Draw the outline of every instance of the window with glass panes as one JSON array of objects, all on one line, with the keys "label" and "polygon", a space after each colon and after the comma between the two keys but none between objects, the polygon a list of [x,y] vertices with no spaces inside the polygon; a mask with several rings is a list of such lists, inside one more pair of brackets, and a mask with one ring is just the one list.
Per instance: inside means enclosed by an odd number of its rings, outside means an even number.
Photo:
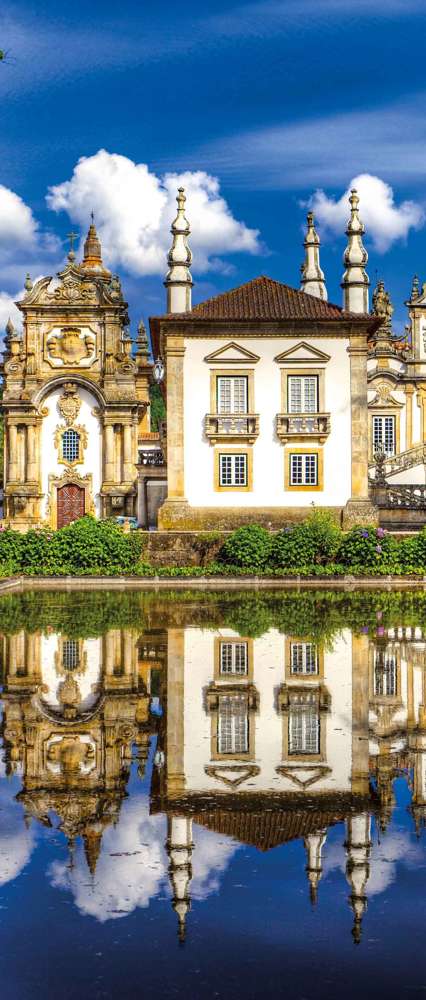
[{"label": "window with glass panes", "polygon": [[288,412],[293,413],[314,413],[318,411],[318,377],[309,375],[305,376],[288,376]]},{"label": "window with glass panes", "polygon": [[79,643],[75,640],[64,640],[62,646],[62,665],[64,669],[71,671],[75,669],[79,666]]},{"label": "window with glass panes", "polygon": [[243,695],[225,695],[219,697],[218,714],[218,753],[223,754],[247,753],[248,749],[248,704],[247,697]]},{"label": "window with glass panes", "polygon": [[79,459],[80,451],[80,437],[77,431],[69,427],[62,435],[62,456],[65,461],[72,462]]},{"label": "window with glass panes", "polygon": [[318,458],[317,454],[305,454],[290,454],[290,486],[304,485],[310,485],[314,486],[318,485]]},{"label": "window with glass panes", "polygon": [[290,644],[291,674],[314,675],[318,674],[318,654],[317,645],[310,643],[297,642]]},{"label": "window with glass panes", "polygon": [[396,654],[391,650],[375,650],[374,679],[374,694],[379,697],[395,697],[397,693],[397,661]]},{"label": "window with glass panes", "polygon": [[248,646],[246,642],[220,642],[220,673],[223,675],[247,675],[248,669]]},{"label": "window with glass panes", "polygon": [[319,713],[317,707],[313,705],[302,705],[292,705],[289,712],[289,754],[300,755],[313,755],[319,753],[320,743],[320,724]]},{"label": "window with glass panes", "polygon": [[391,415],[373,415],[373,454],[377,451],[383,450],[386,455],[390,456],[395,454],[396,446],[395,416]]},{"label": "window with glass panes", "polygon": [[217,376],[217,411],[221,414],[248,413],[248,380],[247,376]]},{"label": "window with glass panes", "polygon": [[247,486],[247,454],[219,454],[219,486],[237,487]]}]

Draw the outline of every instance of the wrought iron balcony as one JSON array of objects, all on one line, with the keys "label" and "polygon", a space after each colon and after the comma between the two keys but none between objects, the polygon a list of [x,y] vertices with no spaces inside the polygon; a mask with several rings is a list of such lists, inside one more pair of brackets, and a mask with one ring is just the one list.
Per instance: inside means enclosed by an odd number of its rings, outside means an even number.
[{"label": "wrought iron balcony", "polygon": [[239,414],[207,414],[205,418],[205,434],[211,443],[236,441],[239,442],[253,443],[256,439],[259,433],[259,415],[255,414],[237,413]]},{"label": "wrought iron balcony", "polygon": [[301,440],[310,441],[315,441],[322,443],[326,440],[330,432],[331,427],[330,414],[326,413],[278,413],[276,420],[276,429],[277,435],[282,442]]}]

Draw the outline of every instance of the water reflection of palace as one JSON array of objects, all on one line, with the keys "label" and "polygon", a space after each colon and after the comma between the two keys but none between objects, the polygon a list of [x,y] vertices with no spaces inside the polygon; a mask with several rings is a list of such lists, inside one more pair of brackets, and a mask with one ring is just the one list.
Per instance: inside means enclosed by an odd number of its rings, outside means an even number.
[{"label": "water reflection of palace", "polygon": [[167,816],[168,875],[181,938],[190,906],[195,849],[193,825],[265,851],[302,837],[306,850],[306,873],[312,902],[316,901],[328,829],[342,822],[349,896],[354,916],[353,936],[359,942],[371,871],[371,815],[376,814],[383,829],[392,812],[394,776],[408,773],[412,788],[412,814],[418,830],[426,814],[426,754],[425,641],[419,629],[379,630],[375,639],[343,630],[328,649],[302,636],[286,636],[273,628],[254,640],[227,628],[213,630],[191,627],[168,627],[141,633],[136,629],[111,630],[100,638],[74,638],[58,633],[16,633],[2,639],[4,686],[3,736],[7,771],[19,773],[23,788],[18,795],[26,816],[47,825],[55,822],[72,844],[81,837],[89,869],[94,876],[105,830],[119,822],[132,762],[136,758],[143,778],[151,735],[158,735],[150,789],[151,816]]}]

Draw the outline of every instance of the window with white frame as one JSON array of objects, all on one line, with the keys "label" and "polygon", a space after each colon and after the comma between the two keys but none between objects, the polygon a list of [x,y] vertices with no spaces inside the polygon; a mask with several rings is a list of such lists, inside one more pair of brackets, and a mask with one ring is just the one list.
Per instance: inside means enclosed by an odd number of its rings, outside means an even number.
[{"label": "window with white frame", "polygon": [[318,454],[296,454],[290,454],[290,486],[318,486]]},{"label": "window with white frame", "polygon": [[73,462],[78,460],[80,456],[80,436],[76,430],[72,428],[67,428],[62,435],[62,457],[65,462]]},{"label": "window with white frame", "polygon": [[219,414],[227,414],[248,413],[248,380],[247,376],[217,376],[217,410]]},{"label": "window with white frame", "polygon": [[374,675],[374,695],[380,697],[395,697],[397,693],[397,658],[394,650],[375,650]]},{"label": "window with white frame", "polygon": [[312,375],[288,376],[288,412],[293,413],[314,413],[318,412],[318,377]]},{"label": "window with white frame", "polygon": [[248,752],[248,734],[249,730],[248,709],[248,703],[246,695],[224,695],[219,697],[218,714],[218,754],[235,754]]},{"label": "window with white frame", "polygon": [[373,415],[373,454],[377,451],[383,450],[386,456],[390,456],[394,455],[396,450],[396,424],[394,415]]},{"label": "window with white frame", "polygon": [[247,454],[219,454],[219,485],[223,487],[246,487],[248,484],[247,469]]},{"label": "window with white frame", "polygon": [[248,672],[248,646],[247,642],[220,642],[220,675],[233,675],[246,676]]},{"label": "window with white frame", "polygon": [[297,704],[290,707],[288,724],[289,728],[289,755],[314,755],[319,753],[320,745],[320,720],[318,708],[313,705]]},{"label": "window with white frame", "polygon": [[302,675],[314,675],[318,674],[318,650],[316,645],[312,643],[302,642],[292,642],[290,645],[290,651],[291,673]]}]

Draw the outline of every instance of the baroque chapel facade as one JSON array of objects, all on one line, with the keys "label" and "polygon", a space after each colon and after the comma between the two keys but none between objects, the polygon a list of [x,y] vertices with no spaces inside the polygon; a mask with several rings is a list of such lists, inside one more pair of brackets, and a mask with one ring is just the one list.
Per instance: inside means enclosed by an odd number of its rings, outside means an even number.
[{"label": "baroque chapel facade", "polygon": [[127,304],[124,300],[119,279],[103,265],[100,243],[92,220],[84,246],[83,261],[77,264],[73,250],[69,252],[66,267],[54,278],[44,277],[34,284],[27,277],[25,298],[17,304],[23,315],[23,332],[18,334],[9,320],[5,338],[3,408],[5,428],[4,515],[6,520],[22,530],[41,523],[57,528],[88,513],[104,517],[116,514],[135,515],[137,507],[137,485],[138,437],[148,422],[150,367],[146,339],[141,333],[134,358],[128,328]]}]

